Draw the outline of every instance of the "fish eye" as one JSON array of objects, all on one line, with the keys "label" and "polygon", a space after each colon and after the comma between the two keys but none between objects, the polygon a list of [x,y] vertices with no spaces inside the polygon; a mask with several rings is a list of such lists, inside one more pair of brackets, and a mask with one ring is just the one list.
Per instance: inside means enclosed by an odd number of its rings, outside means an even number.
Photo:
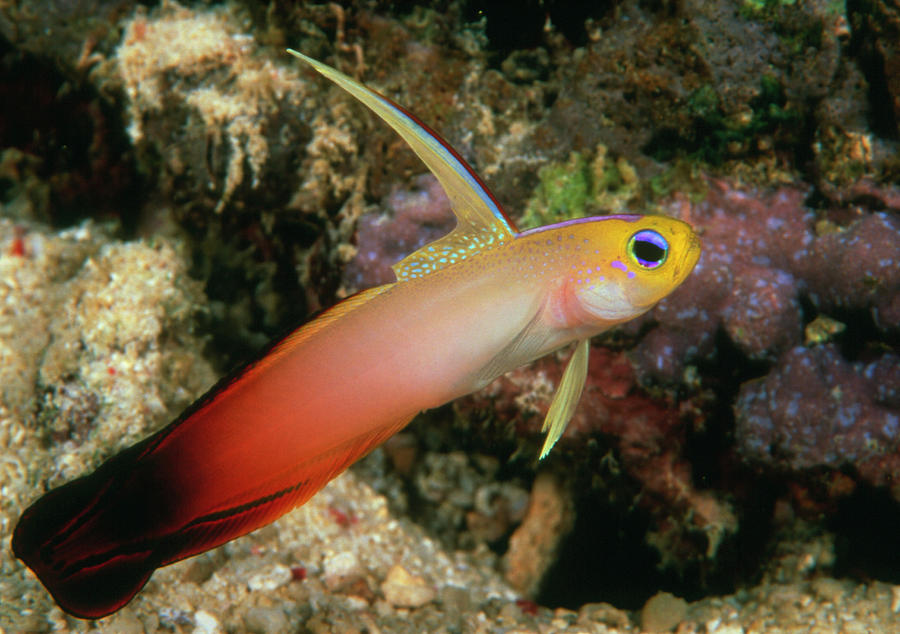
[{"label": "fish eye", "polygon": [[664,263],[668,254],[669,246],[665,238],[657,232],[650,230],[641,230],[634,234],[630,239],[627,247],[628,253],[642,268],[649,269],[653,269],[658,267]]}]

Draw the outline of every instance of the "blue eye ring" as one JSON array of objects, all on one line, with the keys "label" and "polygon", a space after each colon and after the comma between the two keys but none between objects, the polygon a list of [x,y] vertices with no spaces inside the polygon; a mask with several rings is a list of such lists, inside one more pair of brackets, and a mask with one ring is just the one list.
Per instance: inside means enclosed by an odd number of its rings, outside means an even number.
[{"label": "blue eye ring", "polygon": [[658,268],[666,261],[669,251],[669,245],[665,238],[657,232],[652,230],[641,230],[634,234],[629,240],[627,247],[628,254],[640,267],[650,270]]}]

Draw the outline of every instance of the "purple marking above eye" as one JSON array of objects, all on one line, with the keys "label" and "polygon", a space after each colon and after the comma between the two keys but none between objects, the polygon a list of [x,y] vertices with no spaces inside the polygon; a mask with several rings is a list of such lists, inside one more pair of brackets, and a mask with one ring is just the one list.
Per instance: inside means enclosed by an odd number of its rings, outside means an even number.
[{"label": "purple marking above eye", "polygon": [[634,234],[629,241],[628,246],[628,252],[637,262],[640,266],[646,269],[652,269],[656,268],[665,262],[668,252],[668,244],[664,237],[655,231],[649,230],[641,230]]}]

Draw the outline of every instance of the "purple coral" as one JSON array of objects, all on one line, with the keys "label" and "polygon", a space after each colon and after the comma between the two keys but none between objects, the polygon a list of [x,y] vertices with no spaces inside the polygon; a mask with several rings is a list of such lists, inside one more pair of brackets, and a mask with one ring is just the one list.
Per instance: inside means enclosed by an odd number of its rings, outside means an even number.
[{"label": "purple coral", "polygon": [[[629,326],[634,332],[650,323],[655,324],[630,354],[638,375],[678,382],[687,363],[714,357],[718,353],[716,333],[724,333],[747,358],[772,364],[766,377],[743,384],[733,407],[736,420],[736,448],[747,461],[779,470],[852,466],[860,480],[877,485],[900,481],[900,359],[890,347],[869,346],[863,360],[847,360],[836,346],[804,347],[803,324],[812,317],[801,308],[844,316],[868,311],[877,330],[869,335],[895,342],[900,322],[900,217],[880,212],[860,213],[841,226],[821,218],[846,218],[847,211],[829,210],[814,214],[804,206],[805,191],[787,187],[767,193],[743,192],[721,182],[713,182],[705,199],[697,204],[683,203],[682,212],[701,233],[705,250],[697,267],[681,289],[662,302],[641,324]],[[847,324],[850,331],[866,328],[855,321]],[[900,500],[900,486],[893,493]]]},{"label": "purple coral", "polygon": [[417,188],[411,191],[396,189],[387,197],[386,204],[390,214],[368,214],[360,218],[357,228],[357,253],[344,272],[344,282],[349,287],[360,289],[395,281],[391,266],[425,244],[433,241],[450,231],[455,225],[455,219],[447,197],[437,180],[431,174],[419,176],[415,182]]},{"label": "purple coral", "polygon": [[900,328],[900,222],[897,217],[881,213],[873,213],[865,216],[845,231],[829,233],[817,238],[815,258],[809,277],[810,297],[820,306],[849,308],[860,307],[871,308],[876,323],[884,330]]},{"label": "purple coral", "polygon": [[[845,361],[833,345],[809,348],[796,347],[784,355],[777,368],[761,380],[745,383],[735,404],[737,448],[747,459],[797,470],[818,466],[840,467],[845,464],[864,465],[894,455],[900,445],[900,357],[887,353],[879,359],[868,363]],[[888,473],[879,468],[873,484],[883,484]]]},{"label": "purple coral", "polygon": [[833,228],[831,232],[816,235],[816,217],[803,205],[805,191],[794,188],[783,188],[770,193],[755,194],[735,189],[724,183],[713,182],[706,198],[682,213],[702,234],[704,252],[696,268],[680,290],[662,302],[642,323],[630,326],[634,331],[649,319],[658,323],[634,351],[633,359],[640,374],[677,381],[686,362],[712,355],[716,330],[723,329],[738,348],[751,358],[772,361],[802,341],[803,316],[799,304],[801,296],[807,295],[818,310],[825,311],[836,309],[870,309],[877,324],[884,330],[896,329],[900,320],[900,220],[883,213],[869,213],[845,229]]}]

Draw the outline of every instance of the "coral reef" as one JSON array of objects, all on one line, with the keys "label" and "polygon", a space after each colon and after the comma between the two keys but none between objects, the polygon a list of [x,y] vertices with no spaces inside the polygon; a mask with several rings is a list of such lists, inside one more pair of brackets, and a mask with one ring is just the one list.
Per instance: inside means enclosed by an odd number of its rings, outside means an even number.
[{"label": "coral reef", "polygon": [[43,60],[28,56],[0,41],[0,200],[9,215],[19,218],[63,225],[83,216],[85,207],[95,209],[98,214],[118,213],[122,202],[136,191],[137,180],[130,157],[127,138],[120,126],[116,109],[98,99],[94,91],[86,86],[74,86],[60,70]]},{"label": "coral reef", "polygon": [[[161,241],[152,245],[139,242],[105,245],[58,291],[48,329],[54,335],[42,353],[37,383],[45,390],[37,414],[37,426],[58,440],[83,440],[88,433],[106,454],[133,443],[186,406],[215,380],[211,368],[197,354],[202,342],[192,333],[195,315],[204,300],[198,283],[187,276],[182,261],[170,244]],[[68,470],[58,476],[68,478],[77,472]],[[79,405],[93,403],[86,411]]]},{"label": "coral reef", "polygon": [[272,161],[285,159],[283,148],[293,143],[306,144],[309,134],[289,112],[302,98],[304,91],[296,69],[261,57],[253,41],[242,32],[234,17],[225,10],[199,12],[173,5],[148,17],[139,13],[125,23],[121,44],[114,54],[116,73],[127,99],[128,129],[132,142],[143,152],[160,158],[169,180],[192,184],[195,189],[178,191],[177,195],[208,196],[211,192],[216,198],[212,208],[221,212],[231,201],[240,186],[248,192],[266,192],[259,201],[269,207],[275,206],[279,193],[282,205],[291,185],[283,180],[290,171]]},{"label": "coral reef", "polygon": [[[686,219],[703,232],[704,258],[685,286],[646,317],[595,342],[584,401],[550,461],[535,465],[540,420],[562,370],[563,353],[514,372],[473,397],[434,413],[358,468],[388,499],[375,496],[352,475],[337,481],[303,511],[214,553],[162,570],[133,606],[99,625],[112,631],[233,630],[387,631],[466,630],[638,631],[634,615],[604,603],[551,611],[532,602],[586,515],[583,487],[614,509],[645,519],[630,538],[658,552],[645,567],[678,572],[680,585],[647,590],[645,621],[688,631],[855,627],[895,631],[900,589],[880,582],[831,579],[837,528],[822,521],[863,488],[883,489],[886,508],[900,500],[897,439],[900,306],[897,7],[886,2],[770,1],[552,3],[540,10],[445,1],[426,9],[402,3],[163,3],[0,1],[0,102],[0,406],[0,542],[24,504],[47,486],[70,478],[167,419],[212,381],[214,372],[245,356],[284,326],[352,291],[393,279],[390,264],[453,226],[443,192],[391,130],[282,54],[287,43],[333,64],[403,104],[449,139],[523,226],[618,209],[659,211]],[[0,550],[1,628],[9,631],[83,628],[60,613],[5,548]],[[817,523],[811,539],[791,538],[764,526],[794,513]],[[735,595],[694,601],[678,589],[729,591],[763,570],[762,582]],[[119,231],[81,220],[109,215],[121,221]],[[635,563],[615,585],[630,585],[644,563]],[[434,539],[394,515],[410,514]],[[727,583],[703,585],[727,569]],[[495,573],[504,565],[516,591]],[[777,565],[745,561],[763,553]]]},{"label": "coral reef", "polygon": [[[250,341],[276,332],[305,311],[320,309],[341,294],[339,270],[351,257],[356,219],[423,168],[393,133],[296,66],[271,45],[287,41],[370,82],[437,127],[476,167],[512,212],[523,209],[534,222],[541,214],[578,213],[584,206],[560,199],[582,187],[587,212],[645,205],[649,177],[660,176],[660,166],[647,157],[683,156],[712,161],[740,159],[755,166],[741,173],[770,181],[794,177],[792,165],[816,157],[815,183],[833,199],[844,191],[835,185],[882,177],[891,148],[865,128],[865,79],[839,48],[847,33],[847,18],[827,2],[738,7],[724,1],[673,6],[673,14],[628,2],[615,12],[586,11],[591,24],[559,27],[566,33],[578,33],[578,50],[558,32],[530,22],[526,31],[542,33],[543,45],[528,55],[513,50],[493,68],[488,47],[499,32],[496,24],[465,23],[468,14],[453,3],[445,13],[422,9],[398,16],[381,16],[370,9],[333,5],[199,8],[167,3],[157,8],[113,11],[113,3],[77,3],[60,10],[24,14],[14,7],[0,7],[0,27],[16,47],[58,59],[64,73],[96,88],[104,100],[123,102],[138,171],[152,189],[173,199],[172,218],[190,231],[199,258],[216,261],[211,245],[218,242],[226,260],[247,252],[261,265],[250,284],[273,292],[217,298],[218,282],[206,289],[214,299],[248,307],[241,316],[263,323],[222,326],[219,331],[248,331]],[[573,172],[556,188],[553,165],[564,166],[571,156]],[[277,292],[305,293],[306,303],[293,310]],[[534,187],[541,184],[546,200],[525,204]],[[110,158],[99,157],[94,173],[109,173]],[[246,344],[219,341],[220,347],[244,348]],[[59,42],[45,36],[55,28]]]},{"label": "coral reef", "polygon": [[893,215],[877,212],[850,218],[846,226],[820,221],[804,204],[805,192],[792,187],[769,192],[743,191],[724,182],[711,182],[707,197],[694,205],[683,199],[672,207],[702,231],[705,252],[694,272],[679,291],[663,302],[641,322],[627,326],[625,330],[635,333],[652,321],[656,324],[632,352],[640,376],[678,382],[687,364],[714,354],[716,332],[721,327],[740,351],[750,358],[771,361],[803,341],[804,314],[801,310],[801,299],[808,298],[816,311],[827,314],[837,310],[867,310],[882,330],[895,330],[898,322],[896,308],[900,291],[900,263],[895,246],[900,242],[900,223]]},{"label": "coral reef", "polygon": [[[8,247],[0,257],[3,283],[3,349],[4,366],[3,417],[7,442],[17,438],[16,445],[7,445],[11,457],[19,454],[31,482],[37,475],[55,485],[74,476],[122,447],[132,443],[185,406],[215,379],[211,369],[197,354],[201,344],[191,330],[202,295],[197,283],[186,276],[182,262],[170,244],[114,243],[105,231],[89,224],[57,233],[3,221],[0,242]],[[53,470],[26,457],[48,440],[58,445],[51,459]]]},{"label": "coral reef", "polygon": [[549,164],[539,169],[538,176],[540,181],[521,217],[520,228],[526,229],[570,219],[603,213],[624,213],[636,196],[639,183],[634,168],[621,157],[614,160],[608,156],[607,148],[601,144],[596,149],[591,158],[574,151],[565,164]]},{"label": "coral reef", "polygon": [[[765,378],[744,384],[735,405],[737,448],[746,459],[776,468],[799,470],[821,467],[839,468],[851,464],[862,478],[874,485],[896,487],[900,477],[900,356],[888,353],[871,362],[847,362],[833,344],[808,348],[799,346],[787,352]],[[900,487],[893,494],[900,500]]]}]

